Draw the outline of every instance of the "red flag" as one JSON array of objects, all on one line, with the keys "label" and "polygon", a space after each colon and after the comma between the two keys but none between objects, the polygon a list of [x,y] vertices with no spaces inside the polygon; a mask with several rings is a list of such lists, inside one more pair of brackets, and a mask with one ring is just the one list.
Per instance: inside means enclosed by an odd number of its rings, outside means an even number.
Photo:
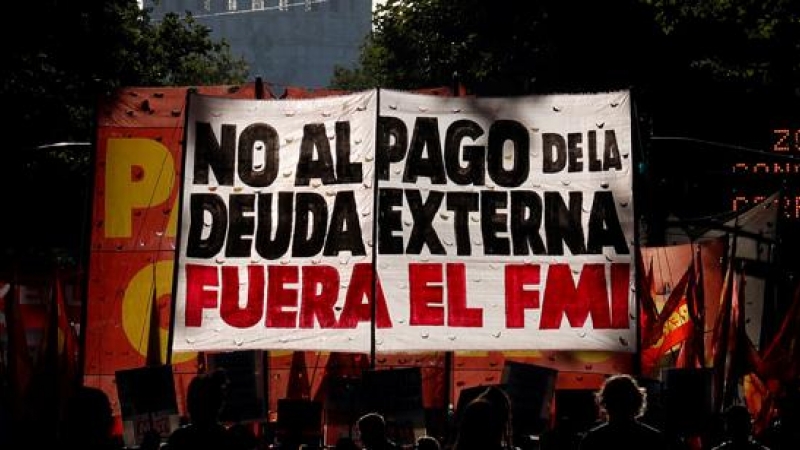
[{"label": "red flag", "polygon": [[763,354],[761,374],[771,383],[780,385],[800,378],[800,283],[795,290],[792,303],[785,315],[777,334],[773,337]]},{"label": "red flag", "polygon": [[775,405],[775,397],[768,387],[756,373],[749,373],[743,377],[743,389],[745,405],[753,418],[753,428],[754,434],[759,435],[769,427],[773,417],[772,413]]},{"label": "red flag", "polygon": [[59,371],[66,381],[72,384],[77,381],[78,373],[78,345],[76,333],[69,322],[64,295],[62,277],[57,273],[55,284],[55,300],[57,331],[57,352],[59,364]]},{"label": "red flag", "polygon": [[714,326],[712,336],[712,365],[715,367],[713,384],[715,396],[714,401],[714,407],[716,411],[721,411],[724,395],[724,385],[727,378],[727,373],[726,368],[730,342],[729,335],[729,330],[731,322],[733,297],[733,292],[736,287],[734,282],[733,263],[729,262],[726,272],[720,297],[720,304]]},{"label": "red flag", "polygon": [[654,329],[659,313],[653,297],[654,288],[653,261],[651,257],[649,264],[649,270],[645,270],[641,249],[637,246],[636,271],[637,273],[636,278],[639,285],[637,291],[639,294],[639,304],[640,316],[639,320],[640,336],[640,342],[649,344],[652,340]]},{"label": "red flag", "polygon": [[32,374],[32,361],[28,347],[25,326],[20,309],[19,294],[19,286],[15,283],[5,285],[4,289],[6,331],[8,340],[7,357],[7,366],[11,391],[15,398],[15,408],[20,408],[22,404],[22,397],[27,390]]},{"label": "red flag", "polygon": [[742,357],[746,362],[750,371],[744,378],[743,382],[745,402],[754,419],[754,432],[759,433],[769,426],[777,406],[778,399],[784,395],[787,386],[793,386],[800,374],[800,327],[798,323],[800,319],[800,284],[795,289],[793,301],[784,317],[778,332],[773,338],[760,357],[752,345],[747,346],[746,351]]},{"label": "red flag", "polygon": [[154,366],[158,366],[162,364],[161,353],[160,324],[160,314],[158,306],[158,299],[156,293],[156,288],[154,284],[152,291],[152,295],[150,307],[148,330],[148,344],[146,354],[146,360],[145,364],[150,367]]},{"label": "red flag", "polygon": [[752,343],[746,333],[745,325],[744,310],[745,275],[743,270],[735,271],[734,264],[730,263],[726,275],[721,298],[721,304],[713,332],[713,363],[715,368],[714,387],[715,396],[714,404],[717,411],[721,411],[726,407],[733,403],[738,392],[738,386],[746,374],[757,371],[761,365],[759,357]]},{"label": "red flag", "polygon": [[703,263],[699,247],[698,247],[696,259],[693,254],[693,264],[694,270],[688,284],[686,297],[687,309],[692,325],[689,331],[689,335],[681,348],[676,365],[679,368],[704,368],[705,352],[704,336],[705,332],[705,305]]},{"label": "red flag", "polygon": [[309,399],[311,388],[309,379],[304,351],[294,351],[292,359],[286,397],[290,399]]},{"label": "red flag", "polygon": [[691,263],[686,271],[670,294],[667,301],[662,308],[653,327],[653,331],[648,342],[643,342],[643,348],[640,355],[641,361],[642,373],[648,374],[653,372],[660,358],[672,349],[686,340],[690,335],[693,325],[688,313],[687,298],[688,289],[694,289],[694,269]]},{"label": "red flag", "polygon": [[60,417],[66,404],[65,400],[71,397],[73,391],[79,383],[77,357],[77,339],[68,319],[65,304],[61,272],[57,270],[53,277],[50,301],[47,305],[47,322],[45,326],[31,380],[26,397],[26,403],[44,429],[51,427],[57,429]]},{"label": "red flag", "polygon": [[324,403],[332,397],[336,397],[341,396],[341,392],[338,392],[343,385],[348,385],[348,380],[361,379],[363,371],[368,370],[370,365],[368,356],[360,353],[330,352],[325,368],[324,376],[316,393],[315,399]]}]

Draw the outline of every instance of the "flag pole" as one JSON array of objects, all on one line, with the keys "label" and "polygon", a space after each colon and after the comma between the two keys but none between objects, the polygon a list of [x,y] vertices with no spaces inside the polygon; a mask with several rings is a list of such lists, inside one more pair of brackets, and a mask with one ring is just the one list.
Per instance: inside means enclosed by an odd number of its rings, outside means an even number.
[{"label": "flag pole", "polygon": [[[372,267],[371,294],[371,306],[370,311],[371,315],[370,326],[370,370],[375,370],[376,366],[376,333],[377,303],[376,299],[378,278],[377,264],[378,244],[378,222],[377,211],[379,211],[379,188],[378,190],[379,178],[377,167],[373,171],[373,203],[372,244],[372,254],[371,263]],[[380,87],[376,87],[375,135],[373,152],[376,153],[375,158],[375,162],[379,159],[377,153],[378,150],[380,122]]]},{"label": "flag pole", "polygon": [[[633,230],[634,235],[632,245],[633,243],[634,291],[634,310],[635,343],[636,347],[633,355],[632,372],[635,377],[643,377],[641,360],[642,352],[642,335],[640,315],[641,311],[640,304],[643,287],[641,281],[641,276],[638,272],[638,268],[643,266],[641,251],[641,234],[640,227],[641,219],[639,215],[638,201],[634,201],[633,208],[634,225]],[[638,111],[633,93],[631,92],[632,127],[639,148],[639,152],[632,152],[632,162],[635,168],[631,183],[634,199],[636,199],[637,175],[645,175],[648,165],[644,151],[641,128],[639,124]]]},{"label": "flag pole", "polygon": [[[264,398],[262,406],[264,411],[267,413],[267,420],[269,415],[270,394],[270,366],[271,368],[270,353],[268,350],[264,350],[259,353],[261,365],[261,378],[264,389]],[[263,100],[266,96],[266,91],[262,77],[259,76],[255,78],[254,95],[256,100]],[[206,356],[204,352],[201,357],[204,370],[207,369]]]}]

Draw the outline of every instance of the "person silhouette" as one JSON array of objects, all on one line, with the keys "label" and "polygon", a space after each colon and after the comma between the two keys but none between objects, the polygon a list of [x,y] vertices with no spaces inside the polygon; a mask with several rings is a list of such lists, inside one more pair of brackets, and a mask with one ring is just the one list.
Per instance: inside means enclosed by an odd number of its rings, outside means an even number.
[{"label": "person silhouette", "polygon": [[218,369],[214,371],[196,375],[189,383],[186,400],[189,423],[173,431],[168,438],[166,445],[169,450],[184,450],[206,448],[232,449],[241,448],[240,440],[220,421],[219,417],[225,402],[227,391],[228,380],[224,370]]},{"label": "person silhouette", "polygon": [[113,433],[113,413],[109,397],[101,388],[88,386],[79,386],[68,399],[60,426],[59,438],[60,446],[67,448],[77,448],[93,450],[123,449],[123,444]]},{"label": "person silhouette", "polygon": [[457,425],[455,441],[452,447],[453,450],[508,450],[513,448],[513,434],[511,416],[511,401],[507,394],[500,388],[496,386],[488,386],[482,393],[467,403]]},{"label": "person silhouette", "polygon": [[436,437],[428,435],[422,435],[416,439],[415,446],[415,450],[441,450],[441,445],[439,441]]},{"label": "person silhouette", "polygon": [[753,427],[752,418],[746,407],[742,405],[734,405],[729,407],[724,411],[723,418],[723,429],[728,439],[716,446],[712,447],[712,450],[769,450],[769,448],[758,442],[753,435]]},{"label": "person silhouette", "polygon": [[388,437],[385,418],[380,413],[372,412],[364,415],[359,418],[356,423],[360,435],[361,447],[365,450],[399,450],[402,448]]},{"label": "person silhouette", "polygon": [[629,449],[666,450],[668,446],[666,437],[661,430],[642,422],[638,419],[645,413],[647,407],[645,390],[640,387],[634,378],[627,374],[618,374],[608,377],[597,394],[596,399],[601,410],[605,416],[601,423],[588,430],[579,443],[579,450],[601,450],[608,449],[625,450]]}]

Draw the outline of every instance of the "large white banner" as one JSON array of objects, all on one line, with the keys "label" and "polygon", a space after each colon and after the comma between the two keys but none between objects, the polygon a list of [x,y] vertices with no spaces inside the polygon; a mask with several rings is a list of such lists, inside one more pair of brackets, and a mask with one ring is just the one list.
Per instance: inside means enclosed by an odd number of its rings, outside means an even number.
[{"label": "large white banner", "polygon": [[239,100],[192,96],[188,105],[180,235],[176,270],[173,350],[180,351],[248,349],[321,350],[367,352],[373,347],[379,352],[442,350],[636,350],[632,249],[634,234],[630,99],[628,92],[507,98],[451,98],[382,90],[311,100]]}]

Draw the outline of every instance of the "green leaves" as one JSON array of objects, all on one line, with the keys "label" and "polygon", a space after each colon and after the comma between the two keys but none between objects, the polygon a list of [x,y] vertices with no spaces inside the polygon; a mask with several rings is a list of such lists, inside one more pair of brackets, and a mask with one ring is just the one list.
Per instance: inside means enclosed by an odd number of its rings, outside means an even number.
[{"label": "green leaves", "polygon": [[89,213],[87,205],[91,149],[83,146],[38,149],[41,145],[59,142],[93,142],[98,99],[123,86],[201,85],[238,84],[245,81],[249,71],[243,59],[234,57],[226,43],[212,41],[209,29],[187,16],[169,15],[156,24],[150,20],[149,11],[140,9],[136,0],[70,2],[44,1],[12,4],[8,12],[15,26],[7,28],[3,40],[7,46],[0,69],[0,93],[6,112],[3,150],[0,155],[0,188],[8,226],[0,241],[0,251],[7,261],[22,260],[28,255],[38,260],[47,259],[48,254],[80,256],[84,251],[83,229]]}]

